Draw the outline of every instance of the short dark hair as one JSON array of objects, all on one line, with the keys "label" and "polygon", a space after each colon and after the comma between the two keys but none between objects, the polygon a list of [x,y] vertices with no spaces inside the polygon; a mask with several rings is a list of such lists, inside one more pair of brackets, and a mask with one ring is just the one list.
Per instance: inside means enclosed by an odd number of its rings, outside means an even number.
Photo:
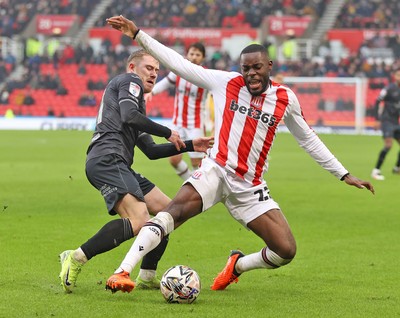
[{"label": "short dark hair", "polygon": [[188,48],[188,52],[190,49],[190,48],[194,48],[199,50],[203,55],[204,58],[206,55],[206,50],[204,45],[200,42],[194,42],[196,43],[192,43]]},{"label": "short dark hair", "polygon": [[263,45],[259,44],[251,44],[244,48],[240,54],[241,57],[244,54],[250,53],[254,53],[259,52],[265,54],[267,57],[268,55],[267,50]]},{"label": "short dark hair", "polygon": [[139,62],[143,57],[147,55],[152,55],[143,49],[139,49],[131,53],[128,58],[126,64],[129,65],[133,60],[135,63],[135,64]]}]

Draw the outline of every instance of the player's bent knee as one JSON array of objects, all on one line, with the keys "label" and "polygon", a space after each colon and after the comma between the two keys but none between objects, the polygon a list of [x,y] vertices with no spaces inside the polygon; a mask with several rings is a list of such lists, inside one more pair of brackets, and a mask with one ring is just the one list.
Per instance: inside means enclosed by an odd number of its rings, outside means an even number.
[{"label": "player's bent knee", "polygon": [[293,237],[294,236],[290,236],[285,239],[280,240],[280,241],[275,244],[268,246],[276,253],[282,258],[291,260],[295,257],[297,248],[296,247],[296,243]]},{"label": "player's bent knee", "polygon": [[289,262],[295,257],[296,253],[296,245],[294,244],[288,244],[288,246],[279,254],[285,259],[291,260]]},{"label": "player's bent knee", "polygon": [[294,254],[290,255],[289,254],[285,255],[285,257],[279,255],[273,251],[268,248],[266,248],[265,252],[265,256],[268,263],[269,263],[276,268],[289,264],[293,259],[295,255]]}]

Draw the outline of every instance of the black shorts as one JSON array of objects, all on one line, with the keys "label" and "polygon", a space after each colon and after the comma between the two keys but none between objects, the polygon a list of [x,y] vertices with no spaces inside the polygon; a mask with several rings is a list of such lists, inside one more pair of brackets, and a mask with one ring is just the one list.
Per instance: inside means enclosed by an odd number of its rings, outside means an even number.
[{"label": "black shorts", "polygon": [[91,159],[86,162],[86,175],[90,183],[97,189],[98,189],[104,198],[108,210],[110,215],[117,215],[116,211],[114,211],[114,207],[119,200],[125,195],[129,193],[136,197],[139,201],[144,201],[144,196],[152,190],[155,186],[154,184],[140,174],[133,171],[118,155],[110,154]]},{"label": "black shorts", "polygon": [[397,124],[393,123],[389,121],[382,121],[381,126],[381,127],[383,138],[393,138],[399,140],[400,138],[400,126]]}]

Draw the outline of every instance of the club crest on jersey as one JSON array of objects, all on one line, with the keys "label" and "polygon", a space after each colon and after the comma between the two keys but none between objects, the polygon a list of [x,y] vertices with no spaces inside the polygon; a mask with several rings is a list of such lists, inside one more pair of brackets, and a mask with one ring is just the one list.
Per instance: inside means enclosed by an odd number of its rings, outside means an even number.
[{"label": "club crest on jersey", "polygon": [[195,171],[191,176],[192,178],[198,180],[196,179],[200,179],[200,178],[202,175],[203,174],[199,171]]},{"label": "club crest on jersey", "polygon": [[130,82],[129,89],[129,93],[136,97],[138,97],[140,93],[141,89],[139,84],[132,82]]},{"label": "club crest on jersey", "polygon": [[260,96],[256,96],[258,97],[253,97],[250,103],[251,106],[258,109],[261,108],[262,108],[263,102],[264,102],[264,98]]}]

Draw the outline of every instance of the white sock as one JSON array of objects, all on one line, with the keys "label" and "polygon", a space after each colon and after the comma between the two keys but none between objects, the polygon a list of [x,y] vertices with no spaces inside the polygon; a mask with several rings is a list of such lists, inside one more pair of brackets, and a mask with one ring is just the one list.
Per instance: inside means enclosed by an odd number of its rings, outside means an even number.
[{"label": "white sock", "polygon": [[72,257],[77,261],[83,264],[85,264],[88,260],[82,249],[80,247],[74,251]]},{"label": "white sock", "polygon": [[243,257],[239,258],[235,266],[235,270],[240,274],[250,270],[263,268],[272,269],[288,264],[291,260],[284,259],[271,250],[267,246],[259,252],[247,255]]},{"label": "white sock", "polygon": [[170,213],[161,211],[154,217],[147,222],[145,226],[142,227],[130,249],[126,255],[120,266],[114,273],[119,273],[123,271],[128,271],[126,272],[131,273],[133,269],[137,264],[145,255],[156,247],[161,241],[163,235],[167,235],[174,230],[174,222],[173,218]]},{"label": "white sock", "polygon": [[138,276],[143,280],[145,281],[149,281],[153,280],[153,279],[156,275],[156,271],[154,270],[140,269]]},{"label": "white sock", "polygon": [[262,257],[260,252],[256,252],[258,253],[249,254],[239,258],[235,266],[235,270],[240,274],[247,271],[255,269],[266,268],[274,268],[265,263]]},{"label": "white sock", "polygon": [[119,268],[114,273],[119,273],[125,271],[131,273],[133,269],[137,264],[143,257],[145,255],[157,246],[160,242],[163,234],[158,226],[152,225],[145,225],[140,231],[130,249],[126,255]]},{"label": "white sock", "polygon": [[175,170],[178,176],[182,178],[184,180],[186,180],[191,176],[191,172],[187,164],[184,160],[181,160],[178,164]]}]

